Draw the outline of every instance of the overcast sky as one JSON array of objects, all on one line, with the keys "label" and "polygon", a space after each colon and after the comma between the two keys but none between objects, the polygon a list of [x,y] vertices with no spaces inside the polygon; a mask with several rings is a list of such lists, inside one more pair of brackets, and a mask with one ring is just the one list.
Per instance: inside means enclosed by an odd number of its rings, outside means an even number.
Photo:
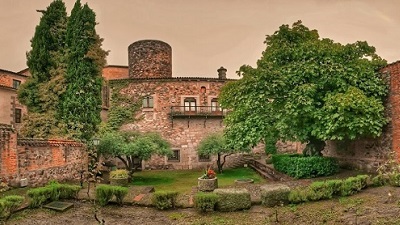
[{"label": "overcast sky", "polygon": [[[389,62],[400,60],[400,0],[261,0],[88,0],[81,3],[87,2],[97,15],[97,31],[104,40],[103,47],[110,52],[107,60],[109,65],[127,65],[127,48],[129,44],[142,39],[158,39],[168,43],[172,46],[173,76],[198,76],[215,77],[218,69],[221,65],[228,69],[228,77],[237,78],[235,73],[242,64],[255,65],[265,47],[263,43],[265,35],[272,34],[283,24],[291,24],[298,20],[311,29],[317,29],[321,37],[327,37],[343,44],[363,40],[376,47],[377,53]],[[35,9],[45,9],[53,0],[0,0],[0,26],[1,30],[0,41],[0,69],[19,71],[26,68],[26,53],[30,48],[30,40],[41,15]],[[75,0],[65,0],[69,15]]]}]

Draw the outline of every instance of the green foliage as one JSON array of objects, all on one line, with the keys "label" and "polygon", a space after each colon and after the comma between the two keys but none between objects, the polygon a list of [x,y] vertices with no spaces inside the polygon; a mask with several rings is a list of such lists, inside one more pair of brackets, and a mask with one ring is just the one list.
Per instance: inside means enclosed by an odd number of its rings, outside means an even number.
[{"label": "green foliage", "polygon": [[54,0],[43,13],[39,25],[36,26],[35,33],[31,41],[31,45],[32,49],[27,53],[27,65],[32,76],[28,78],[26,82],[22,84],[18,91],[18,100],[23,104],[27,106],[30,113],[36,114],[29,117],[24,117],[22,135],[29,137],[49,137],[54,130],[59,135],[59,128],[61,123],[56,120],[57,116],[54,112],[59,106],[59,96],[65,91],[63,76],[65,72],[65,55],[66,51],[65,46],[65,39],[67,16],[65,4],[60,0]]},{"label": "green foliage", "polygon": [[11,195],[9,196],[5,196],[5,197],[0,199],[0,219],[7,218],[9,217],[11,213],[21,206],[23,201],[24,201],[24,197],[23,196],[15,195]]},{"label": "green foliage", "polygon": [[277,153],[277,146],[276,148],[277,139],[273,137],[269,137],[265,138],[265,151],[266,155],[272,155]]},{"label": "green foliage", "polygon": [[251,150],[248,148],[239,149],[228,145],[225,138],[222,133],[214,133],[207,136],[203,139],[200,142],[197,150],[199,155],[207,156],[212,155],[217,155],[217,160],[218,172],[222,174],[222,169],[225,162],[225,158],[224,156],[221,160],[222,155],[228,156],[227,155],[239,152],[247,152]]},{"label": "green foliage", "polygon": [[299,178],[308,178],[324,176],[332,175],[338,171],[338,164],[336,159],[328,157],[313,156],[307,157],[301,155],[293,154],[292,155],[286,154],[281,154],[277,155],[272,155],[272,162],[275,169],[288,175],[292,177]]},{"label": "green foliage", "polygon": [[113,186],[105,185],[100,185],[96,187],[96,199],[98,203],[100,206],[104,206],[108,204],[108,203],[112,198],[114,193],[113,192],[114,188]]},{"label": "green foliage", "polygon": [[214,193],[210,193],[198,192],[196,195],[194,200],[195,208],[202,212],[205,212],[214,211],[216,204],[218,200],[218,195]]},{"label": "green foliage", "polygon": [[57,182],[50,182],[49,184],[43,187],[36,188],[28,190],[27,194],[31,199],[30,203],[30,207],[33,208],[39,207],[44,204],[51,200],[52,201],[56,201],[60,199],[67,199],[76,198],[77,195],[81,187],[76,185],[60,184]]},{"label": "green foliage", "polygon": [[341,188],[341,196],[347,196],[352,195],[360,191],[362,188],[363,187],[362,180],[357,178],[358,177],[350,177],[344,180],[343,181]]},{"label": "green foliage", "polygon": [[123,201],[123,200],[128,193],[128,188],[124,187],[116,186],[104,185],[100,185],[96,187],[96,200],[100,206],[104,206],[108,204],[113,197],[114,195],[116,199],[116,200],[118,204],[122,205]]},{"label": "green foliage", "polygon": [[172,151],[169,143],[162,138],[159,134],[153,133],[147,133],[143,134],[130,132],[109,132],[103,135],[98,146],[97,147],[98,151],[102,154],[119,158],[124,164],[127,170],[132,174],[134,169],[134,159],[143,160],[148,160],[151,156],[155,154],[160,155],[171,155]]},{"label": "green foliage", "polygon": [[248,209],[251,207],[251,200],[250,193],[245,189],[217,189],[213,191],[218,195],[218,201],[216,207],[217,211],[232,211]]},{"label": "green foliage", "polygon": [[309,200],[309,190],[305,188],[301,187],[300,188],[296,188],[290,191],[289,195],[288,196],[288,200],[290,203],[297,204],[303,202],[308,202]]},{"label": "green foliage", "polygon": [[113,190],[113,193],[115,197],[118,204],[122,205],[123,201],[123,200],[128,193],[128,188],[125,187],[115,186]]},{"label": "green foliage", "polygon": [[129,176],[128,171],[126,170],[114,170],[116,171],[111,171],[110,174],[110,178],[128,178]]},{"label": "green foliage", "polygon": [[269,207],[280,206],[287,203],[288,201],[288,197],[290,192],[290,188],[288,187],[289,186],[276,184],[271,187],[271,185],[267,185],[266,188],[261,187],[261,195],[262,205]]},{"label": "green foliage", "polygon": [[66,125],[67,133],[71,133],[74,138],[89,141],[95,133],[101,121],[100,114],[102,101],[101,100],[101,90],[103,82],[101,74],[101,69],[105,64],[105,58],[108,53],[101,49],[102,39],[96,34],[95,25],[96,27],[95,13],[86,4],[82,7],[80,1],[77,1],[72,11],[68,22],[66,34],[66,41],[68,48],[68,62],[65,76],[66,90],[62,97],[62,103],[59,112],[63,121]]},{"label": "green foliage", "polygon": [[389,179],[383,175],[379,174],[375,176],[371,179],[372,183],[373,186],[378,187],[383,186],[389,183]]},{"label": "green foliage", "polygon": [[[227,84],[223,88],[219,98],[222,107],[233,110],[225,119],[226,129],[225,134],[229,145],[241,146],[253,146],[259,143],[263,138],[276,133],[278,139],[308,143],[316,141],[322,142],[326,140],[350,140],[364,136],[379,136],[387,120],[384,115],[383,100],[387,93],[387,85],[378,70],[387,63],[375,53],[375,48],[364,42],[343,45],[327,38],[320,38],[317,30],[311,30],[298,21],[291,26],[283,24],[273,35],[268,35],[265,42],[266,48],[258,62],[256,68],[245,65],[240,68],[239,73],[244,78]],[[317,152],[323,150],[317,147]]]},{"label": "green foliage", "polygon": [[176,203],[178,194],[178,192],[174,191],[158,191],[153,194],[152,202],[156,207],[157,208],[161,210],[173,208],[175,208]]}]

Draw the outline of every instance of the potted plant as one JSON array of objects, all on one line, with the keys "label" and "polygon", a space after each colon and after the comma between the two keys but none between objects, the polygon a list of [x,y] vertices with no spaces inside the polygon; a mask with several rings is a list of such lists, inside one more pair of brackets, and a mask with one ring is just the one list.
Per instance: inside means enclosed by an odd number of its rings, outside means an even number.
[{"label": "potted plant", "polygon": [[201,191],[212,191],[217,188],[218,188],[218,182],[215,171],[210,168],[209,168],[207,169],[206,169],[204,174],[200,177],[198,179],[198,189]]},{"label": "potted plant", "polygon": [[110,172],[110,183],[111,185],[124,186],[128,186],[129,180],[129,175],[127,170],[115,170]]}]

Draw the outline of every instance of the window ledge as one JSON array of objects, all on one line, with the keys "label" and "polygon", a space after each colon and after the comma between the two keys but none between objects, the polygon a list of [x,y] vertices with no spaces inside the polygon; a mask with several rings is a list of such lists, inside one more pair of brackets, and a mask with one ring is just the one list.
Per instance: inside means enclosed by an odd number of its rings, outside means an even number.
[{"label": "window ledge", "polygon": [[154,110],[154,108],[142,108],[142,111],[147,112],[153,112]]}]

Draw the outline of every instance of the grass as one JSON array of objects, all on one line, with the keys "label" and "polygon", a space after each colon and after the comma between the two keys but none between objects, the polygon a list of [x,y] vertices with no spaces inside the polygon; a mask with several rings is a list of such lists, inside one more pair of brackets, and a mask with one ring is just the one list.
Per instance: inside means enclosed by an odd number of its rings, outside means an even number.
[{"label": "grass", "polygon": [[[205,172],[201,170],[173,170],[169,171],[165,170],[166,171],[143,171],[134,173],[133,178],[132,186],[154,186],[155,189],[159,191],[177,191],[180,193],[188,193],[191,191],[193,186],[197,186],[197,178],[201,176]],[[254,180],[254,183],[263,183],[266,181],[250,168],[236,168],[234,169],[228,169],[224,170],[222,174],[217,174],[219,187],[225,187],[234,184],[235,179],[240,179],[249,178]]]}]

